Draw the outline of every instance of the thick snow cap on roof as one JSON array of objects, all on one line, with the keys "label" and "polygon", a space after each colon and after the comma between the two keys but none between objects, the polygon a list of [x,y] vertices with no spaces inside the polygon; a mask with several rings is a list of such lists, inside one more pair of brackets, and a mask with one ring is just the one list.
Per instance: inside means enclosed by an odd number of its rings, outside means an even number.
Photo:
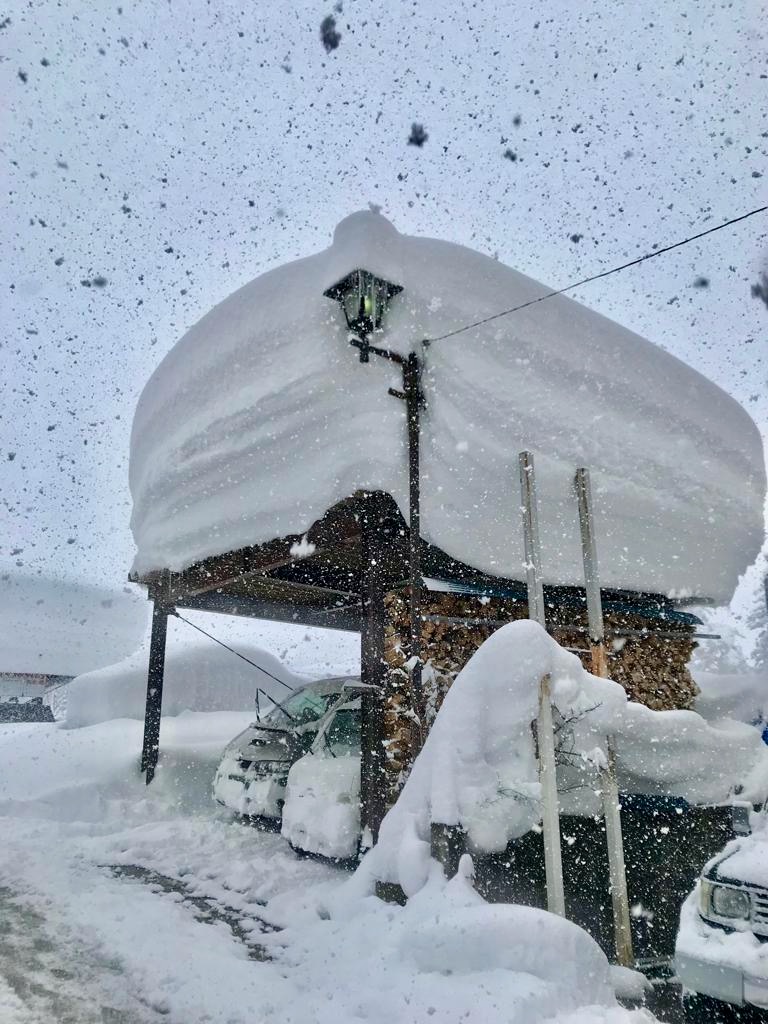
[{"label": "thick snow cap on roof", "polygon": [[340,306],[322,292],[356,268],[369,270],[404,288],[392,301],[376,343],[424,355],[427,406],[423,415],[422,524],[424,537],[450,555],[497,576],[524,576],[517,455],[524,448],[535,452],[545,579],[551,583],[580,584],[582,571],[573,474],[578,465],[591,469],[603,586],[725,600],[762,543],[765,475],[760,437],[749,415],[716,385],[651,343],[562,295],[425,348],[420,342],[546,293],[547,287],[484,255],[445,241],[402,235],[379,213],[359,212],[341,221],[327,250],[271,271],[238,290],[195,325],[163,360],[141,394],[133,425],[130,468],[137,572],[163,568],[179,570],[204,557],[304,531],[337,501],[362,488],[387,490],[408,516],[405,407],[387,392],[401,383],[396,365],[374,358],[362,365],[351,347]]}]

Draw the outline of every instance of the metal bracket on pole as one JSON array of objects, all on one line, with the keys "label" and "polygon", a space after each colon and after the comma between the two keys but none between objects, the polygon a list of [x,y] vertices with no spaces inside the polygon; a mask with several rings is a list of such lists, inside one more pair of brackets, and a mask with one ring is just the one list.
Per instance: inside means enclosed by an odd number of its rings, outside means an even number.
[{"label": "metal bracket on pole", "polygon": [[[565,905],[558,803],[555,748],[549,675],[544,675],[540,681],[537,731],[542,808],[542,818],[548,911],[565,917]],[[535,481],[533,455],[525,450],[519,454],[519,463],[524,541],[529,610],[529,618],[536,620],[542,627],[546,628]]]},{"label": "metal bracket on pole", "polygon": [[[600,773],[610,877],[616,956],[618,964],[629,967],[634,964],[629,908],[615,753],[612,736],[606,737],[607,765]],[[593,675],[608,678],[604,631],[589,471],[585,467],[576,470],[575,484],[577,495],[587,603],[588,624]]]}]

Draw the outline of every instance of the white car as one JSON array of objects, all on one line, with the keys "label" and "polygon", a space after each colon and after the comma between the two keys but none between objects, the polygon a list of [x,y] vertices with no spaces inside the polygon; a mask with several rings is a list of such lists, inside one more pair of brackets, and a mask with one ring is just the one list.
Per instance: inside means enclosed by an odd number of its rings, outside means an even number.
[{"label": "white car", "polygon": [[768,821],[764,813],[757,815],[753,834],[736,838],[706,865],[696,888],[683,905],[676,949],[676,972],[683,986],[683,1000],[689,1020],[706,1023],[768,1021]]},{"label": "white car", "polygon": [[245,818],[278,823],[281,817],[289,769],[293,763],[310,749],[325,714],[345,691],[343,686],[360,682],[356,678],[337,677],[310,683],[296,691],[280,704],[275,706],[231,741],[225,749],[214,779],[213,794],[218,803]]},{"label": "white car", "polygon": [[336,860],[347,860],[357,856],[360,846],[361,698],[350,692],[339,697],[324,717],[309,752],[292,765],[288,774],[281,833],[296,849]]}]

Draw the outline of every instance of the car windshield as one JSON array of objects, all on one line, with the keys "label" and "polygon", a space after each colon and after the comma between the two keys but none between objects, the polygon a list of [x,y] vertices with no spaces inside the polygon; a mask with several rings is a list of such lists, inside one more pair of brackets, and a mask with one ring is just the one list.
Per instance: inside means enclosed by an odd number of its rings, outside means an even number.
[{"label": "car windshield", "polygon": [[348,754],[360,751],[361,739],[361,712],[359,708],[346,707],[339,710],[335,715],[325,735],[326,745],[333,755]]},{"label": "car windshield", "polygon": [[336,693],[321,695],[310,689],[306,689],[296,692],[276,706],[263,718],[264,723],[276,728],[294,728],[314,722],[322,716],[328,708],[330,700],[336,697]]}]

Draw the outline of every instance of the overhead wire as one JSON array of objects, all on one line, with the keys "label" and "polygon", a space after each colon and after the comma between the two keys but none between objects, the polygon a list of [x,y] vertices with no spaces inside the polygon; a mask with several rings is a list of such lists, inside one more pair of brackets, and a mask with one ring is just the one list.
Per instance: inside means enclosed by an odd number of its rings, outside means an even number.
[{"label": "overhead wire", "polygon": [[[265,675],[290,691],[293,692],[295,688],[291,686],[266,669],[259,665],[254,661],[228,645],[190,620],[179,614],[175,609],[171,614],[219,645],[252,666],[257,669]],[[269,697],[265,691],[265,695]]]},{"label": "overhead wire", "polygon": [[423,339],[428,344],[447,339],[547,300],[584,285],[619,272],[666,253],[747,219],[768,210],[768,205],[753,210],[666,246],[656,249],[630,261],[569,284],[559,289],[549,291],[543,295],[510,308],[477,320],[464,326],[435,337]]}]

